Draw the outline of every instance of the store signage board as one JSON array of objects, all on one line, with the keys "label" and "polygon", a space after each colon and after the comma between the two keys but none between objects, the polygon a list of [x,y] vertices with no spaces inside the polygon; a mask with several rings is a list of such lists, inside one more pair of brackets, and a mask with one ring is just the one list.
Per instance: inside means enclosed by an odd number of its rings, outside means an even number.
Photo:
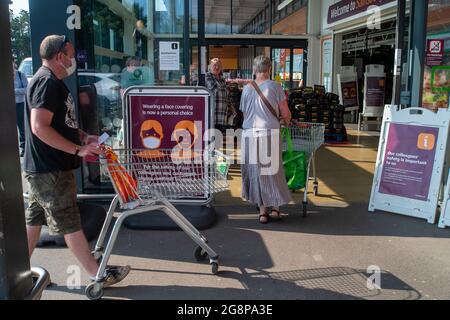
[{"label": "store signage board", "polygon": [[434,66],[436,67],[432,67],[431,82],[431,87],[434,92],[450,92],[450,66]]},{"label": "store signage board", "polygon": [[332,88],[332,65],[333,55],[332,57],[333,51],[333,39],[325,39],[324,41],[323,39],[322,50],[322,84],[325,85],[327,93],[328,92],[330,92]]},{"label": "store signage board", "polygon": [[346,107],[355,107],[359,105],[358,100],[358,85],[357,81],[350,81],[348,82],[343,82],[341,85],[342,89],[343,105]]},{"label": "store signage board", "polygon": [[369,211],[380,210],[424,219],[431,223],[435,223],[439,196],[445,159],[445,152],[448,140],[450,120],[450,111],[443,109],[436,113],[422,108],[411,108],[398,111],[396,106],[386,106],[385,109],[372,190],[369,206]]},{"label": "store signage board", "polygon": [[329,7],[328,16],[328,23],[329,25],[364,12],[368,10],[372,6],[381,6],[395,1],[397,0],[374,0],[370,1],[352,0],[343,0],[334,4]]},{"label": "store signage board", "polygon": [[[125,145],[126,149],[140,150],[139,156],[143,159],[159,158],[163,149],[174,150],[189,150],[189,154],[185,152],[180,154],[189,156],[189,160],[193,155],[197,159],[202,158],[209,137],[206,137],[207,131],[213,124],[211,123],[213,106],[212,95],[206,88],[198,87],[130,87],[124,95],[125,135]],[[200,194],[193,198],[174,201],[176,203],[203,204],[211,201],[211,194]]]},{"label": "store signage board", "polygon": [[385,103],[386,81],[386,76],[383,65],[367,65],[365,74],[364,99],[364,105],[363,112],[364,116],[369,117],[382,117],[383,115]]},{"label": "store signage board", "polygon": [[172,42],[161,41],[159,44],[159,71],[180,71],[180,42]]},{"label": "store signage board", "polygon": [[340,99],[340,103],[345,106],[347,111],[354,109],[359,110],[359,101],[358,76],[355,67],[342,67],[341,71],[338,75],[338,87]]},{"label": "store signage board", "polygon": [[367,86],[366,95],[366,103],[368,106],[377,107],[383,108],[385,104],[385,87],[386,81],[385,77],[380,77],[374,76],[376,77],[367,77],[366,88]]},{"label": "store signage board", "polygon": [[431,67],[437,66],[441,66],[443,62],[444,58],[445,42],[444,40],[438,40],[434,39],[432,40],[427,40],[427,41],[426,64]]}]

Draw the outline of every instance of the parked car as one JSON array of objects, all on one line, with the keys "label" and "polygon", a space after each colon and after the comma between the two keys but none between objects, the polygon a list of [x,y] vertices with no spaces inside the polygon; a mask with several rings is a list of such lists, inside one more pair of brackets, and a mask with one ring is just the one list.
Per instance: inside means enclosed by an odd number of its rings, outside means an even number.
[{"label": "parked car", "polygon": [[18,70],[23,73],[27,78],[29,82],[33,76],[33,69],[32,58],[25,58],[21,63]]}]

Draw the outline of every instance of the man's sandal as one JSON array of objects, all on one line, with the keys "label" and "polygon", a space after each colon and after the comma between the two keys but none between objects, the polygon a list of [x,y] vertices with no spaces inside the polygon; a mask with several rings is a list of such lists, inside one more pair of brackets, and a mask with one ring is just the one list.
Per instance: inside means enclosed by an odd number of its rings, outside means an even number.
[{"label": "man's sandal", "polygon": [[271,218],[269,214],[267,213],[263,214],[260,214],[259,217],[259,222],[262,224],[268,224],[270,222],[270,218]]},{"label": "man's sandal", "polygon": [[[276,209],[272,209],[271,212],[270,218],[275,221],[281,221],[282,219],[281,213],[280,211]],[[273,214],[274,213],[276,214]]]}]

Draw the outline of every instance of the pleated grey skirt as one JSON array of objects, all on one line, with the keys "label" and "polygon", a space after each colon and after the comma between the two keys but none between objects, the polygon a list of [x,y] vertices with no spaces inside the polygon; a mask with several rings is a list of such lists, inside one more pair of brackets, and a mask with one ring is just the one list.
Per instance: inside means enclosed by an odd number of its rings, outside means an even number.
[{"label": "pleated grey skirt", "polygon": [[292,197],[286,181],[282,160],[282,151],[281,138],[278,130],[268,130],[261,132],[256,132],[252,130],[244,130],[242,137],[241,150],[242,156],[241,160],[242,180],[242,197],[243,199],[259,206],[270,207],[279,207],[288,204],[292,202]]}]

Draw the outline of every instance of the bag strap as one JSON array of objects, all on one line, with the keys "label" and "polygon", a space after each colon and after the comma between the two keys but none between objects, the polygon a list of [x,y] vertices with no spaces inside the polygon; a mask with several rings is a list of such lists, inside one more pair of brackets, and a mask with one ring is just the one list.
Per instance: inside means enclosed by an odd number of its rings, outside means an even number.
[{"label": "bag strap", "polygon": [[255,81],[252,81],[251,84],[260,97],[263,102],[267,108],[276,119],[279,120],[279,117],[277,113],[266,97],[264,95],[259,87]]}]

